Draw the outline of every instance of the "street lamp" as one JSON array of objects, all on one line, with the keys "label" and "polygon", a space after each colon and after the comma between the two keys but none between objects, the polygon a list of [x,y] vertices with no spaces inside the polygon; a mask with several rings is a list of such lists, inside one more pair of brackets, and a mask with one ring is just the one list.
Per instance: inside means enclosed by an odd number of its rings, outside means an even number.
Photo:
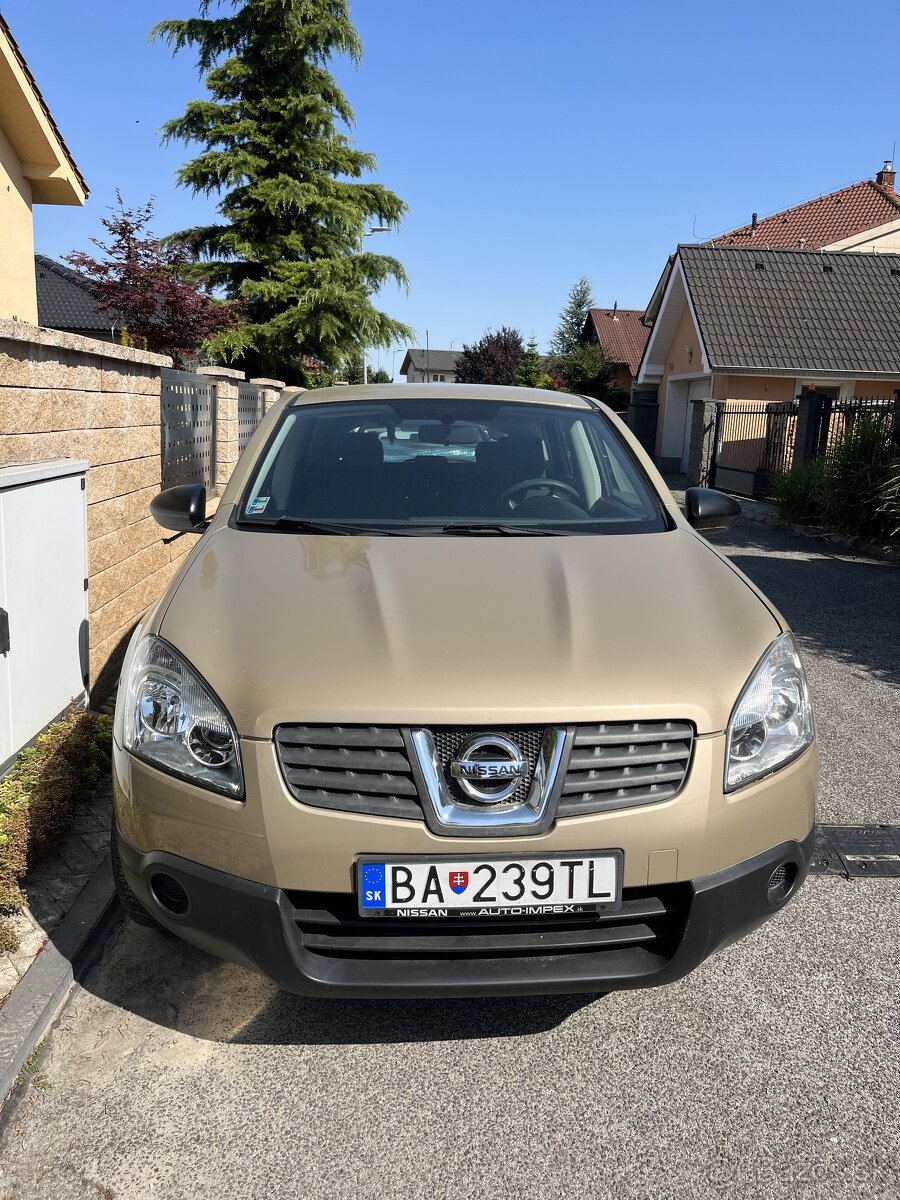
[{"label": "street lamp", "polygon": [[[360,233],[359,246],[360,253],[362,253],[362,248],[363,238],[376,233],[384,233],[391,232],[391,226],[375,226]],[[367,352],[365,346],[363,348],[363,384],[367,386],[368,380],[367,357]]]}]

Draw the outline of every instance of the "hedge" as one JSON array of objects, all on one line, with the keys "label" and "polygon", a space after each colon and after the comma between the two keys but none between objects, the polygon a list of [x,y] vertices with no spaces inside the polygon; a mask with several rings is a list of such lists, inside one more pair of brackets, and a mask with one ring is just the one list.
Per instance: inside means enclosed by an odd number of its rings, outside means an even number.
[{"label": "hedge", "polygon": [[[69,828],[78,804],[95,796],[109,781],[112,723],[111,717],[91,712],[76,711],[49,727],[32,746],[21,752],[12,769],[0,783],[0,914],[10,914],[21,910],[25,902],[21,884],[29,868],[57,849]],[[19,943],[11,926],[0,917],[0,950],[15,950]]]}]

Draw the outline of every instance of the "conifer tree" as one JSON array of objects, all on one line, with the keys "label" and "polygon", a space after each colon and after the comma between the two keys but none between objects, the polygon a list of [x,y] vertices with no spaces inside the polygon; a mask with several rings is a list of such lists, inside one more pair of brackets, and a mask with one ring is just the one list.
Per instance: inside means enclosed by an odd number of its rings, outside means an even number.
[{"label": "conifer tree", "polygon": [[516,372],[515,381],[518,386],[537,388],[544,373],[537,345],[536,339],[532,337],[528,342],[522,358]]},{"label": "conifer tree", "polygon": [[198,144],[201,151],[178,171],[178,181],[195,194],[219,196],[219,221],[179,231],[171,240],[190,249],[198,276],[240,302],[247,324],[218,338],[217,351],[257,372],[299,371],[302,356],[312,356],[331,369],[367,346],[385,346],[413,337],[411,329],[376,308],[371,297],[388,281],[405,287],[406,272],[395,258],[370,252],[363,239],[370,225],[395,226],[407,207],[391,190],[368,178],[377,165],[372,155],[356,149],[345,131],[354,122],[351,108],[327,67],[334,54],[345,54],[358,63],[363,47],[350,19],[347,0],[199,0],[198,18],[160,21],[151,34],[177,51],[193,46],[210,98],[189,101],[183,114],[163,125],[163,139]]},{"label": "conifer tree", "polygon": [[569,355],[581,342],[582,334],[590,309],[594,304],[591,287],[586,277],[580,277],[569,291],[566,304],[559,316],[559,321],[550,344],[551,356],[562,359]]}]

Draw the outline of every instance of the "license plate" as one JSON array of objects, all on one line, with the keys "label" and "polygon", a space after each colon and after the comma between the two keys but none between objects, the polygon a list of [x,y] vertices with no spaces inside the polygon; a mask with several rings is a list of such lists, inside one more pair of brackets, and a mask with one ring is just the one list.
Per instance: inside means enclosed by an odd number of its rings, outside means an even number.
[{"label": "license plate", "polygon": [[362,859],[358,861],[358,907],[362,916],[423,917],[512,915],[517,916],[563,915],[589,911],[610,911],[621,907],[622,850],[554,855],[526,855],[516,858],[456,858]]}]

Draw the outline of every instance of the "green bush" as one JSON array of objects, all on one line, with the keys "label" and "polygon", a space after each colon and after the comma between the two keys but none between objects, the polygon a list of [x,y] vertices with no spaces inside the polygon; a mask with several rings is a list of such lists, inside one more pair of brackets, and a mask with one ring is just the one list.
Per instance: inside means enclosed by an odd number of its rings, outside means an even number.
[{"label": "green bush", "polygon": [[[57,848],[70,826],[77,804],[94,796],[109,780],[112,722],[111,717],[89,712],[77,711],[47,729],[32,746],[21,753],[12,769],[0,783],[0,913],[10,913],[20,910],[24,900],[20,885],[28,868]],[[16,941],[11,927],[0,919],[0,949],[15,949]]]},{"label": "green bush", "polygon": [[825,518],[825,465],[819,460],[798,462],[791,471],[776,478],[773,483],[772,495],[783,518],[796,523],[821,523]]}]

